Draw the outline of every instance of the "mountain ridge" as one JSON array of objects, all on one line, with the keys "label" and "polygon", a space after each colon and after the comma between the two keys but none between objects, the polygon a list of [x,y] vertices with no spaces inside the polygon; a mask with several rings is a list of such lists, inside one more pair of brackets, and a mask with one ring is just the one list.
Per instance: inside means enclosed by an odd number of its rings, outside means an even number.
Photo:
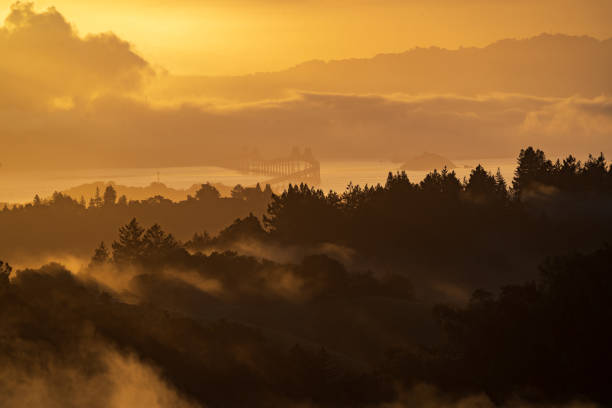
[{"label": "mountain ridge", "polygon": [[515,93],[537,96],[566,97],[578,95],[589,98],[612,93],[612,39],[601,40],[587,36],[572,36],[561,34],[542,34],[528,39],[503,39],[483,47],[460,48],[452,50],[437,47],[417,48],[400,53],[380,54],[370,58],[356,58],[337,60],[311,60],[281,71],[257,73],[241,76],[209,77],[195,77],[167,76],[159,80],[156,96],[161,99],[202,98],[246,102],[289,97],[296,90],[303,91],[360,94],[390,94],[394,93],[475,95],[493,93]]}]

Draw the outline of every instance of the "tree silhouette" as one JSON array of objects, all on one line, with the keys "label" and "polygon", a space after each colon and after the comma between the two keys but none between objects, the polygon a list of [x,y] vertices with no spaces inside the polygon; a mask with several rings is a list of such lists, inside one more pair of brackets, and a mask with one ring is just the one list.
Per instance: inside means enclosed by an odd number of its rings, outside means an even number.
[{"label": "tree silhouette", "polygon": [[112,185],[110,185],[106,187],[103,197],[103,205],[106,206],[111,206],[115,204],[117,199],[117,195],[116,191]]},{"label": "tree silhouette", "polygon": [[232,189],[231,194],[231,196],[232,198],[241,199],[241,200],[247,198],[244,196],[245,190],[245,189],[242,185],[238,184]]},{"label": "tree silhouette", "polygon": [[471,171],[469,179],[466,186],[466,191],[476,197],[487,198],[495,197],[498,192],[498,185],[494,176],[489,173],[479,164],[475,169]]},{"label": "tree silhouette", "polygon": [[207,184],[202,184],[200,189],[196,193],[196,199],[202,201],[213,201],[220,198],[220,194],[218,190],[213,186],[209,183],[205,183]]},{"label": "tree silhouette", "polygon": [[159,224],[153,224],[144,234],[142,241],[144,245],[145,255],[153,256],[167,253],[178,246],[178,245],[172,234],[165,233]]},{"label": "tree silhouette", "polygon": [[265,239],[266,233],[257,217],[250,213],[249,216],[242,219],[237,219],[230,225],[220,232],[219,234],[213,242],[222,244],[236,242],[240,240],[249,239],[260,240]]},{"label": "tree silhouette", "polygon": [[119,240],[112,243],[113,255],[113,260],[117,263],[133,263],[140,259],[143,255],[146,247],[142,237],[144,230],[138,223],[134,217],[131,222],[119,228]]},{"label": "tree silhouette", "polygon": [[439,173],[435,170],[427,175],[420,184],[421,190],[429,194],[441,193],[449,197],[456,197],[461,192],[462,188],[460,180],[456,176],[455,170],[450,172],[446,167]]},{"label": "tree silhouette", "polygon": [[553,167],[552,162],[546,159],[544,152],[538,149],[536,150],[531,146],[520,151],[518,159],[518,164],[513,181],[513,188],[516,196],[519,200],[522,192],[539,184],[544,184],[549,180]]},{"label": "tree silhouette", "polygon": [[501,172],[500,168],[498,168],[495,177],[496,189],[496,193],[499,198],[505,202],[508,198],[508,191],[506,182]]},{"label": "tree silhouette", "polygon": [[100,191],[99,187],[96,187],[96,189],[95,196],[90,199],[89,204],[89,208],[99,208],[103,205],[103,200],[100,195]]},{"label": "tree silhouette", "polygon": [[12,270],[11,266],[7,263],[0,261],[0,291],[4,291],[8,288],[10,281],[9,281]]},{"label": "tree silhouette", "polygon": [[117,204],[119,206],[126,207],[128,204],[127,196],[123,195],[118,199]]},{"label": "tree silhouette", "polygon": [[340,198],[332,192],[326,196],[322,190],[303,184],[298,185],[291,185],[280,195],[273,195],[272,200],[268,208],[267,214],[263,218],[264,224],[274,237],[282,241],[292,241],[302,243],[309,243],[327,240],[334,238],[342,231],[341,225],[343,219],[340,207]]},{"label": "tree silhouette", "polygon": [[94,252],[94,254],[91,259],[90,266],[90,267],[94,266],[98,266],[107,263],[110,259],[110,255],[108,250],[106,247],[104,242],[101,242]]}]

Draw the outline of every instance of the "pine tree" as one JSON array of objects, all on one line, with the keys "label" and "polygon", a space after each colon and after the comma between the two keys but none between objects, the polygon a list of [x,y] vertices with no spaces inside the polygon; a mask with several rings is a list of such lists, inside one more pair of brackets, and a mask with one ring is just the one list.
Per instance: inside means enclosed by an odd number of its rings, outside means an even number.
[{"label": "pine tree", "polygon": [[507,199],[508,197],[508,191],[506,182],[501,172],[500,168],[498,168],[495,176],[496,190],[498,197],[499,197],[503,199]]},{"label": "pine tree", "polygon": [[266,184],[265,188],[263,192],[266,198],[270,198],[272,196],[273,192],[270,184]]},{"label": "pine tree", "polygon": [[96,187],[96,192],[94,197],[93,202],[95,208],[100,208],[102,205],[102,199],[100,195],[100,188],[98,187]]},{"label": "pine tree", "polygon": [[104,243],[105,242],[101,242],[99,246],[96,249],[92,258],[91,257],[90,267],[94,266],[98,266],[102,265],[106,263],[110,260],[110,256],[109,252]]},{"label": "pine tree", "polygon": [[546,159],[544,152],[538,149],[536,150],[531,146],[520,151],[518,159],[518,165],[515,171],[515,176],[513,180],[513,190],[518,197],[520,193],[538,183],[545,183],[549,181],[550,175],[553,168],[553,165],[551,161]]},{"label": "pine tree", "polygon": [[115,204],[117,199],[117,195],[116,191],[112,185],[110,185],[106,187],[103,197],[103,205],[106,206],[111,206]]},{"label": "pine tree", "polygon": [[10,284],[10,280],[9,280],[12,270],[11,266],[7,263],[0,261],[0,293],[6,290]]},{"label": "pine tree", "polygon": [[209,183],[205,183],[207,184],[202,184],[200,189],[196,193],[196,199],[200,201],[214,201],[220,198],[220,194],[218,190],[213,186]]},{"label": "pine tree", "polygon": [[177,243],[172,234],[166,234],[158,224],[155,224],[147,230],[143,237],[143,244],[147,255],[153,255],[167,252],[177,247]]},{"label": "pine tree", "polygon": [[466,190],[471,193],[478,196],[487,196],[487,197],[495,195],[497,190],[497,184],[494,176],[489,173],[479,164],[475,169],[471,171],[470,178],[466,185]]},{"label": "pine tree", "polygon": [[233,198],[242,200],[245,199],[245,189],[242,185],[238,184],[232,189],[231,193],[231,197]]},{"label": "pine tree", "polygon": [[142,237],[144,230],[138,223],[134,217],[129,223],[119,229],[119,240],[112,243],[113,255],[113,260],[117,263],[132,263],[140,259],[144,254],[145,248],[145,244]]}]

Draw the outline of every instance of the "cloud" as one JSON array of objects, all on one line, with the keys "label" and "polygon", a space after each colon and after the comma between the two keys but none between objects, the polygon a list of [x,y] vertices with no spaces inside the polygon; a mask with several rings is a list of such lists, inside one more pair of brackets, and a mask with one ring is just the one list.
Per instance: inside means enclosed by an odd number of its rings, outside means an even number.
[{"label": "cloud", "polygon": [[11,6],[11,11],[0,30],[0,108],[35,107],[46,107],[50,106],[69,107],[81,99],[108,93],[123,94],[137,90],[151,70],[147,62],[132,51],[130,44],[109,33],[80,37],[71,24],[54,8],[41,12],[35,11],[32,3],[18,2]]},{"label": "cloud", "polygon": [[[235,156],[241,147],[257,147],[265,157],[284,155],[295,145],[312,147],[316,155],[323,158],[374,159],[404,158],[427,150],[455,158],[513,157],[525,145],[535,145],[552,154],[612,152],[612,114],[610,97],[586,98],[546,98],[523,95],[494,94],[476,97],[448,95],[363,95],[299,93],[292,98],[234,106],[194,105],[157,106],[143,100],[121,97],[102,97],[66,110],[55,110],[43,116],[28,110],[10,113],[11,120],[0,120],[0,133],[5,142],[5,168],[38,166],[83,168],[90,167],[176,166],[195,165]],[[0,109],[0,118],[8,114]]]},{"label": "cloud", "polygon": [[[31,3],[15,3],[0,32],[0,123],[1,161],[4,169],[28,169],[114,167],[153,167],[199,165],[234,157],[241,148],[258,148],[263,156],[283,156],[294,146],[310,146],[320,158],[367,159],[404,159],[428,150],[454,158],[510,157],[527,145],[537,145],[552,154],[612,152],[612,99],[608,96],[577,97],[565,96],[550,97],[488,92],[481,95],[396,93],[390,92],[316,92],[287,88],[269,99],[243,103],[231,103],[205,99],[208,95],[196,89],[193,101],[156,99],[141,87],[152,73],[150,65],[133,51],[130,45],[111,33],[81,37],[56,9],[36,12]],[[542,37],[539,41],[569,41],[565,38]],[[238,82],[246,88],[263,86],[257,83]],[[573,39],[582,44],[597,41]]]}]

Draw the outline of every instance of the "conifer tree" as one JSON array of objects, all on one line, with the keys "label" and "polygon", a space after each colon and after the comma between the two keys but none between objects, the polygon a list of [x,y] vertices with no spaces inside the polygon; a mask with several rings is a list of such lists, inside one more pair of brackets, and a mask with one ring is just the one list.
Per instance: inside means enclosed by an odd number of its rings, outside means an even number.
[{"label": "conifer tree", "polygon": [[98,266],[107,263],[110,259],[110,255],[108,250],[106,247],[104,242],[101,242],[99,246],[96,249],[90,263],[90,267],[93,266]]},{"label": "conifer tree", "polygon": [[119,229],[119,240],[112,243],[113,255],[113,260],[117,263],[131,263],[137,261],[144,255],[145,245],[143,238],[144,229],[139,224],[135,217],[127,225],[123,226]]}]

